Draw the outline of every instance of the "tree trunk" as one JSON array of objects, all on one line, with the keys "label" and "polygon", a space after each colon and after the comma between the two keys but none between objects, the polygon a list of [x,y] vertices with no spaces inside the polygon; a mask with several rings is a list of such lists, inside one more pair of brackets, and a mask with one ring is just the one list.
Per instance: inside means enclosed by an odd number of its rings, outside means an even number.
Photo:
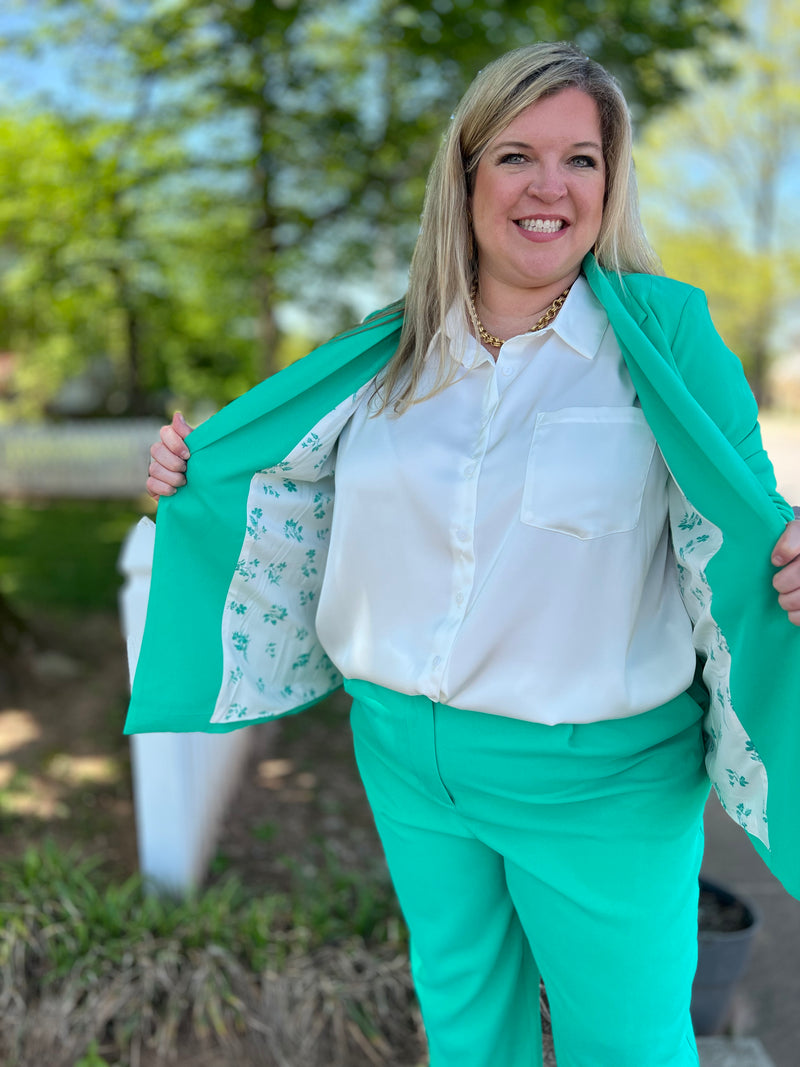
[{"label": "tree trunk", "polygon": [[271,203],[271,168],[269,151],[263,146],[267,135],[269,116],[267,110],[261,110],[257,117],[257,135],[262,146],[253,175],[255,186],[257,209],[253,227],[255,234],[255,266],[258,306],[259,338],[261,353],[261,368],[264,379],[279,370],[278,352],[281,336],[275,313],[275,260],[277,253],[275,234],[278,221]]},{"label": "tree trunk", "polygon": [[22,666],[22,656],[27,646],[32,643],[33,635],[27,623],[11,606],[5,597],[0,594],[0,696],[13,691],[21,676]]},{"label": "tree trunk", "polygon": [[131,414],[136,415],[148,414],[147,404],[142,385],[142,360],[140,316],[130,300],[124,310],[126,325],[126,348],[128,407]]},{"label": "tree trunk", "polygon": [[116,289],[117,302],[125,323],[124,341],[126,413],[134,415],[148,414],[148,407],[142,384],[141,320],[125,266],[121,263],[117,263],[111,269]]},{"label": "tree trunk", "polygon": [[275,291],[271,270],[273,257],[275,253],[270,230],[267,223],[261,225],[257,243],[257,285],[259,316],[259,341],[261,353],[261,371],[264,378],[271,376],[279,369],[278,353],[281,335],[275,314]]},{"label": "tree trunk", "polygon": [[771,400],[769,386],[769,373],[771,358],[765,334],[761,332],[758,336],[751,351],[751,371],[749,377],[749,383],[758,404],[762,408],[768,406]]},{"label": "tree trunk", "polygon": [[252,96],[251,129],[253,152],[253,164],[251,175],[254,208],[252,226],[254,238],[254,266],[258,314],[258,329],[261,357],[260,362],[263,378],[269,377],[279,369],[278,355],[280,332],[275,313],[277,244],[276,233],[279,220],[276,215],[274,189],[275,175],[280,173],[274,150],[276,117],[275,100],[280,98],[287,81],[287,55],[274,55],[264,35],[259,41],[251,41],[250,65],[253,85],[261,88]]}]

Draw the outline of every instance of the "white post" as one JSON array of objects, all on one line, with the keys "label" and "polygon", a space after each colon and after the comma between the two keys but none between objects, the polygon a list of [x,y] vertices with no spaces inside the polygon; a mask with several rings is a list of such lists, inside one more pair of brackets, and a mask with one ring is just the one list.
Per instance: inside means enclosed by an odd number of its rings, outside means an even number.
[{"label": "white post", "polygon": [[[144,876],[162,888],[184,892],[195,886],[202,878],[216,840],[218,829],[249,747],[248,727],[227,734],[159,733],[132,735],[133,786],[140,868]],[[155,533],[155,524],[145,517],[128,533],[118,564],[126,580],[120,596],[122,627],[127,641],[130,676],[133,680],[141,644],[147,606]]]}]

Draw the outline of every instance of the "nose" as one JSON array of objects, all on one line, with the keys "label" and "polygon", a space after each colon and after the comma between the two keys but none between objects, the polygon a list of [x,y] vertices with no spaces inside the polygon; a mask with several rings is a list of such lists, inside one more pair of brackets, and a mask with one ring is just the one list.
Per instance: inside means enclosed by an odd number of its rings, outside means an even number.
[{"label": "nose", "polygon": [[554,166],[543,166],[536,168],[528,187],[529,195],[546,203],[553,204],[566,194],[566,186],[563,176],[558,168]]}]

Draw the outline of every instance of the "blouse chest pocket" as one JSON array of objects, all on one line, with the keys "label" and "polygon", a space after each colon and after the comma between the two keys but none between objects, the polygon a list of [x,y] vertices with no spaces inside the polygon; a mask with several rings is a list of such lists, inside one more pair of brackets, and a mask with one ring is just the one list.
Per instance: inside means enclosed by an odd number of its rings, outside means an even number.
[{"label": "blouse chest pocket", "polygon": [[657,442],[640,408],[632,407],[588,407],[542,412],[537,416],[528,460],[521,507],[521,519],[524,524],[569,535],[584,540],[632,530],[638,524],[644,489]]}]

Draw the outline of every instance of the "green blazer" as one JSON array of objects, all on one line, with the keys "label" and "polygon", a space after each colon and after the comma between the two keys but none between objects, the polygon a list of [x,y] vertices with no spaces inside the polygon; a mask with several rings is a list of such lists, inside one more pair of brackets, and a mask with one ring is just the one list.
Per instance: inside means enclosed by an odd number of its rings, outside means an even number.
[{"label": "green blazer", "polygon": [[[188,486],[159,503],[151,592],[125,732],[168,731],[222,732],[304,709],[337,688],[342,680],[320,647],[314,630],[315,602],[324,571],[334,486],[330,453],[360,389],[369,383],[396,350],[403,309],[399,304],[377,314],[246,393],[193,432]],[[671,473],[670,524],[682,595],[692,621],[699,668],[695,696],[704,706],[708,772],[723,805],[787,889],[800,898],[800,820],[796,816],[796,762],[800,754],[800,630],[789,622],[772,586],[771,551],[793,513],[777,492],[772,467],[761,443],[756,406],[737,358],[726,348],[712,324],[702,291],[664,277],[607,273],[588,255],[583,264],[584,275],[609,316],[646,417]]]}]

